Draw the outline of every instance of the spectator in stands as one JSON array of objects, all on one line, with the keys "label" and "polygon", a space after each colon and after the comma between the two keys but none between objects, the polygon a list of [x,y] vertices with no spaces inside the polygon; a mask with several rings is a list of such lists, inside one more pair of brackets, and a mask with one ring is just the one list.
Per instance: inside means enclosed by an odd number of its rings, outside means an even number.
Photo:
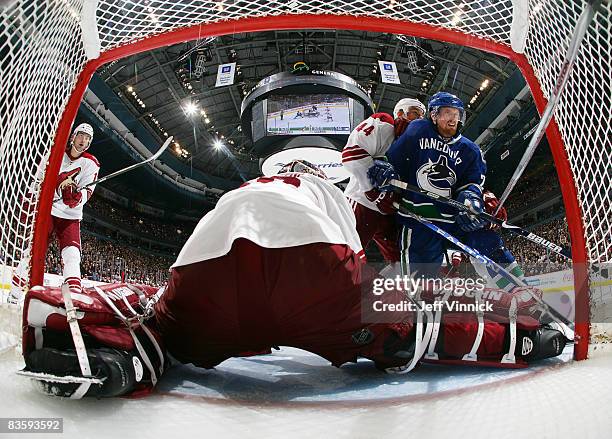
[{"label": "spectator in stands", "polygon": [[[571,268],[571,262],[563,257],[548,251],[539,245],[520,237],[507,234],[505,238],[507,246],[513,253],[525,272],[527,276],[539,274],[546,272],[558,271]],[[534,228],[533,232],[561,246],[570,246],[569,233],[567,227],[567,223],[565,218],[559,218],[540,225]]]}]

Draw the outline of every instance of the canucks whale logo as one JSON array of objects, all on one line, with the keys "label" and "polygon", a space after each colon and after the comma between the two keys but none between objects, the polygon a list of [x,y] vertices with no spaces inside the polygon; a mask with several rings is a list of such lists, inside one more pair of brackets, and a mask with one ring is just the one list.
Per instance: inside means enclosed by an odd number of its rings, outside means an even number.
[{"label": "canucks whale logo", "polygon": [[451,187],[456,183],[457,179],[455,172],[448,166],[448,158],[442,154],[435,163],[430,160],[430,159],[417,170],[417,181],[420,188],[443,196],[450,197],[451,195]]}]

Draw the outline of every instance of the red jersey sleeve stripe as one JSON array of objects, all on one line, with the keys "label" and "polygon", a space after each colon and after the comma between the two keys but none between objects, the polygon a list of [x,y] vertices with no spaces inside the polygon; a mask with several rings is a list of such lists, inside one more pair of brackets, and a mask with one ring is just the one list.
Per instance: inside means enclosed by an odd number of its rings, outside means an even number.
[{"label": "red jersey sleeve stripe", "polygon": [[357,149],[363,149],[358,146],[359,145],[356,145],[352,146],[345,146],[347,147],[343,148],[343,151],[349,151]]},{"label": "red jersey sleeve stripe", "polygon": [[351,161],[358,160],[368,157],[369,157],[369,154],[365,154],[363,155],[346,158],[343,157],[342,159],[342,163],[346,163]]},{"label": "red jersey sleeve stripe", "polygon": [[364,154],[369,154],[367,151],[361,148],[357,148],[349,151],[345,150],[342,153],[342,157],[350,157],[355,155]]}]

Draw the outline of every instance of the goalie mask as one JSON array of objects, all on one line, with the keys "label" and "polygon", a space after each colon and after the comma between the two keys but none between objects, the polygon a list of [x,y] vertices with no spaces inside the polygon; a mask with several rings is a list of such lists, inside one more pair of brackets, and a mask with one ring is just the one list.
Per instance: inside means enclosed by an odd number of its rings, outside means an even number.
[{"label": "goalie mask", "polygon": [[328,179],[327,175],[317,166],[305,160],[293,160],[282,167],[278,172],[278,174],[295,172],[296,173],[309,173],[326,180]]}]

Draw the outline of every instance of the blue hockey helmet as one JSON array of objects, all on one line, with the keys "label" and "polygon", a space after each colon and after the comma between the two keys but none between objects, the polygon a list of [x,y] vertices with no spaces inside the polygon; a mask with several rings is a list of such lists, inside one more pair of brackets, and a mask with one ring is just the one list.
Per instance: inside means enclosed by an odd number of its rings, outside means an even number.
[{"label": "blue hockey helmet", "polygon": [[[431,97],[428,103],[428,110],[430,115],[437,112],[439,108],[443,107],[447,107],[456,108],[460,111],[460,124],[463,125],[465,121],[465,108],[463,102],[456,96],[450,93],[446,92],[438,92]],[[460,125],[459,129],[462,127]]]}]

